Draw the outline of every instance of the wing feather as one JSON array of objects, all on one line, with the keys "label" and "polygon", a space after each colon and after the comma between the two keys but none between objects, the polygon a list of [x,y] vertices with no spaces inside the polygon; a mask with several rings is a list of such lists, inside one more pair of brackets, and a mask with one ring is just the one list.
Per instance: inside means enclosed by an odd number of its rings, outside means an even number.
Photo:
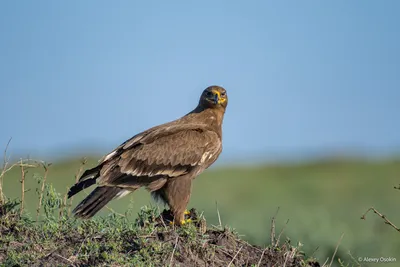
[{"label": "wing feather", "polygon": [[219,154],[221,150],[221,141],[217,133],[209,129],[204,125],[199,125],[186,124],[182,125],[175,125],[163,127],[158,127],[135,136],[130,139],[106,156],[103,160],[103,166],[100,171],[100,178],[99,183],[105,185],[113,185],[128,184],[135,185],[140,182],[145,183],[155,183],[153,178],[160,177],[175,177],[183,175],[189,172],[194,168],[203,166],[208,159]]}]

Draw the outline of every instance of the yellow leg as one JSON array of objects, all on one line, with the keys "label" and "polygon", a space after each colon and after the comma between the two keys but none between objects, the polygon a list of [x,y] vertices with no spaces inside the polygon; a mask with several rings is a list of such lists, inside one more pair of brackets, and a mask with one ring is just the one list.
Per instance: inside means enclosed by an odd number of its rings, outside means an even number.
[{"label": "yellow leg", "polygon": [[[193,220],[189,218],[187,219],[181,220],[180,223],[182,225],[189,223],[193,222],[191,221]],[[184,217],[185,215],[187,216],[191,214],[190,211],[186,210],[184,212]],[[174,225],[175,223],[171,221],[170,224],[170,225]]]},{"label": "yellow leg", "polygon": [[188,218],[190,219],[182,220],[181,223],[183,225],[189,223],[193,222],[192,221],[192,219]]},{"label": "yellow leg", "polygon": [[[183,220],[181,221],[181,225],[188,224],[186,223],[191,223],[192,221],[192,219],[188,218],[190,219]],[[174,225],[175,224],[172,220],[170,223],[170,225]]]}]

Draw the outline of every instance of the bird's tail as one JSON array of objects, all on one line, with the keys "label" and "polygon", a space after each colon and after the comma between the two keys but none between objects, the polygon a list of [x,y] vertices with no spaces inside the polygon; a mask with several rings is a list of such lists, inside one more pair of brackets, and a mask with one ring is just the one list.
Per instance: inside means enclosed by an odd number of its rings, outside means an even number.
[{"label": "bird's tail", "polygon": [[85,171],[80,178],[78,182],[71,187],[68,192],[68,198],[70,198],[84,189],[96,183],[97,178],[100,176],[100,169],[101,165],[96,167]]},{"label": "bird's tail", "polygon": [[100,186],[92,191],[73,211],[76,217],[87,219],[93,216],[110,201],[118,195],[121,194],[124,189],[116,187]]}]

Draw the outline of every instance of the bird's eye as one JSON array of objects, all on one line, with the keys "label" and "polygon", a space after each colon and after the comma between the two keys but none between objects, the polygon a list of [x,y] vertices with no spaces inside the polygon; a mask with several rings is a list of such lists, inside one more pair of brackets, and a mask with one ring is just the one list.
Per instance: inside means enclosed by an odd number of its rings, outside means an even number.
[{"label": "bird's eye", "polygon": [[221,97],[225,97],[226,96],[226,92],[221,92],[220,96],[221,94]]},{"label": "bird's eye", "polygon": [[213,95],[212,92],[208,91],[206,91],[206,96],[209,97]]}]

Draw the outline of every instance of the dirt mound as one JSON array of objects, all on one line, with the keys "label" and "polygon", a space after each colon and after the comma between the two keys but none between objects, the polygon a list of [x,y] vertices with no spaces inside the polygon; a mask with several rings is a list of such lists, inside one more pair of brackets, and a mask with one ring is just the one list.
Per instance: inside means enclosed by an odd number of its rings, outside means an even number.
[{"label": "dirt mound", "polygon": [[118,215],[111,215],[107,217],[86,221],[78,221],[68,218],[63,218],[55,220],[48,220],[38,224],[13,214],[3,215],[0,219],[0,262],[6,266],[144,266],[314,266],[320,266],[317,262],[310,260],[305,260],[303,255],[294,247],[287,243],[280,246],[272,246],[265,248],[254,246],[240,239],[236,233],[230,229],[214,227],[210,229],[206,228],[205,219],[199,215],[195,210],[191,210],[187,218],[193,221],[180,227],[176,227],[170,223],[171,217],[168,211],[163,211],[159,216],[154,208],[144,208],[134,223]]}]

